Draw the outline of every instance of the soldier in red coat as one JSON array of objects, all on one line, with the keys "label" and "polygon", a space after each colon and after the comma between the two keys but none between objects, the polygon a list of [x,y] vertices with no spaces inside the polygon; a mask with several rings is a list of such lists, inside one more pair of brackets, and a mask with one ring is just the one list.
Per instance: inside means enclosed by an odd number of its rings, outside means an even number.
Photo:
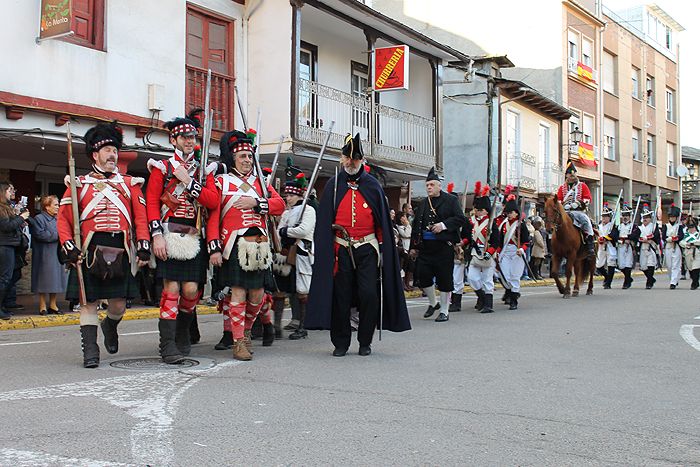
[{"label": "soldier in red coat", "polygon": [[586,212],[592,198],[590,191],[586,183],[578,179],[577,174],[577,170],[573,162],[569,160],[565,172],[565,183],[561,185],[557,191],[557,198],[563,205],[565,209],[572,219],[575,226],[585,233],[585,244],[589,257],[595,257],[594,244],[594,234],[591,221]]},{"label": "soldier in red coat", "polygon": [[215,181],[217,192],[217,202],[207,222],[207,239],[211,265],[220,268],[217,275],[220,289],[230,288],[230,297],[224,298],[224,331],[230,331],[233,338],[233,355],[235,359],[245,361],[252,360],[251,350],[250,331],[255,320],[264,304],[264,289],[271,276],[272,254],[267,227],[267,215],[280,215],[284,212],[286,203],[271,185],[266,186],[268,197],[264,196],[259,176],[254,169],[254,132],[231,131],[223,135],[220,145],[222,161],[228,169],[228,173],[217,175]]},{"label": "soldier in red coat", "polygon": [[189,331],[196,307],[202,293],[201,284],[205,283],[208,265],[205,240],[201,232],[201,219],[204,210],[216,208],[219,198],[211,173],[203,177],[204,185],[199,182],[201,167],[199,150],[197,146],[197,121],[189,118],[177,118],[165,124],[170,133],[170,142],[174,147],[174,154],[166,160],[148,160],[150,174],[146,194],[147,213],[150,231],[153,238],[153,252],[157,259],[157,277],[163,278],[163,290],[160,303],[159,331],[160,335],[160,353],[164,362],[172,364],[180,362],[190,351],[190,338]]},{"label": "soldier in red coat", "polygon": [[62,250],[60,255],[63,262],[72,264],[66,295],[66,299],[78,301],[79,287],[75,267],[82,267],[87,303],[80,308],[80,325],[84,368],[94,368],[99,366],[99,348],[97,344],[98,300],[108,299],[107,317],[101,323],[106,351],[110,353],[118,352],[118,338],[117,327],[123,316],[126,308],[126,300],[134,297],[139,289],[134,277],[139,267],[147,264],[150,257],[150,238],[147,225],[145,202],[141,188],[144,180],[119,173],[117,168],[118,152],[122,144],[122,130],[113,124],[98,124],[85,134],[86,152],[93,165],[91,172],[76,178],[82,250],[78,251],[73,235],[74,230],[73,211],[70,186],[66,191],[60,203],[57,225]]}]

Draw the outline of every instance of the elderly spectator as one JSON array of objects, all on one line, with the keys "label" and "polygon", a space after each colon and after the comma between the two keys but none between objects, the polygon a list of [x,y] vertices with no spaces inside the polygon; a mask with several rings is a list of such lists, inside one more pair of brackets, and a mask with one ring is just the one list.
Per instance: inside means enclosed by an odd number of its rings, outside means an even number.
[{"label": "elderly spectator", "polygon": [[[5,303],[5,298],[21,275],[22,260],[29,241],[22,231],[29,216],[29,212],[25,209],[16,209],[10,204],[15,194],[14,186],[7,182],[0,182],[0,304]],[[0,305],[0,319],[9,319],[12,314],[4,305]]]},{"label": "elderly spectator", "polygon": [[[39,295],[39,311],[40,315],[51,314],[63,314],[57,304],[56,299],[57,293],[65,293],[67,281],[67,275],[64,267],[59,263],[57,254],[58,246],[57,216],[59,207],[59,202],[57,196],[52,195],[42,197],[40,201],[42,212],[29,220],[30,230],[32,237],[32,273],[31,288],[32,292]],[[50,302],[47,308],[46,294]]]},{"label": "elderly spectator", "polygon": [[542,222],[539,218],[535,218],[532,223],[533,228],[532,237],[532,243],[530,265],[534,275],[536,280],[542,280],[541,269],[546,253],[546,243],[542,235]]}]

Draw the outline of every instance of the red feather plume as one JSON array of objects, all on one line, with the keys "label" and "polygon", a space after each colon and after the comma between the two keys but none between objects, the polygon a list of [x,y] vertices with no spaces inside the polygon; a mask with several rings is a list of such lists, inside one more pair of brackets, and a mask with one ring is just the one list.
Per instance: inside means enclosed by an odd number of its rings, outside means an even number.
[{"label": "red feather plume", "polygon": [[455,184],[453,183],[455,182],[449,182],[447,186],[447,191],[448,193],[452,193],[454,189]]},{"label": "red feather plume", "polygon": [[298,173],[300,174],[297,174],[295,178],[297,179],[301,179],[305,177],[306,176],[302,173]]},{"label": "red feather plume", "polygon": [[480,197],[481,187],[481,183],[482,182],[478,181],[475,183],[474,192],[475,197]]},{"label": "red feather plume", "polygon": [[516,199],[515,195],[513,194],[509,194],[506,199],[506,201],[512,201]]},{"label": "red feather plume", "polygon": [[504,191],[504,195],[508,196],[509,195],[513,192],[514,189],[513,185],[508,184],[505,188]]},{"label": "red feather plume", "polygon": [[491,193],[490,192],[491,189],[489,185],[485,185],[482,191],[482,195],[480,196],[487,196]]}]

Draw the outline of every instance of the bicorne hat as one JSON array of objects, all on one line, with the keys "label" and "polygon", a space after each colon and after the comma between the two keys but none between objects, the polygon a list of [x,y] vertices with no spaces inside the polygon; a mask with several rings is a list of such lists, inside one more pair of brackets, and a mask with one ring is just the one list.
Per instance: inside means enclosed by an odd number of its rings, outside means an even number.
[{"label": "bicorne hat", "polygon": [[342,149],[342,154],[347,157],[357,160],[362,160],[364,157],[361,141],[360,135],[361,134],[357,133],[354,138],[349,134],[347,134],[344,141],[344,145]]}]

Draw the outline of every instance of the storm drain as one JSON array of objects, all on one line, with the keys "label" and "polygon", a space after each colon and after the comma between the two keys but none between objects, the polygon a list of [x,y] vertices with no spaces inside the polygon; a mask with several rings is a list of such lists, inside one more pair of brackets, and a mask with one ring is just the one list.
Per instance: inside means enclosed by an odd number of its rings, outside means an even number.
[{"label": "storm drain", "polygon": [[142,357],[138,358],[133,358],[114,361],[109,364],[112,368],[135,371],[178,371],[190,369],[195,370],[201,370],[209,368],[215,365],[215,360],[204,358],[187,358],[178,364],[166,364],[158,357]]}]

